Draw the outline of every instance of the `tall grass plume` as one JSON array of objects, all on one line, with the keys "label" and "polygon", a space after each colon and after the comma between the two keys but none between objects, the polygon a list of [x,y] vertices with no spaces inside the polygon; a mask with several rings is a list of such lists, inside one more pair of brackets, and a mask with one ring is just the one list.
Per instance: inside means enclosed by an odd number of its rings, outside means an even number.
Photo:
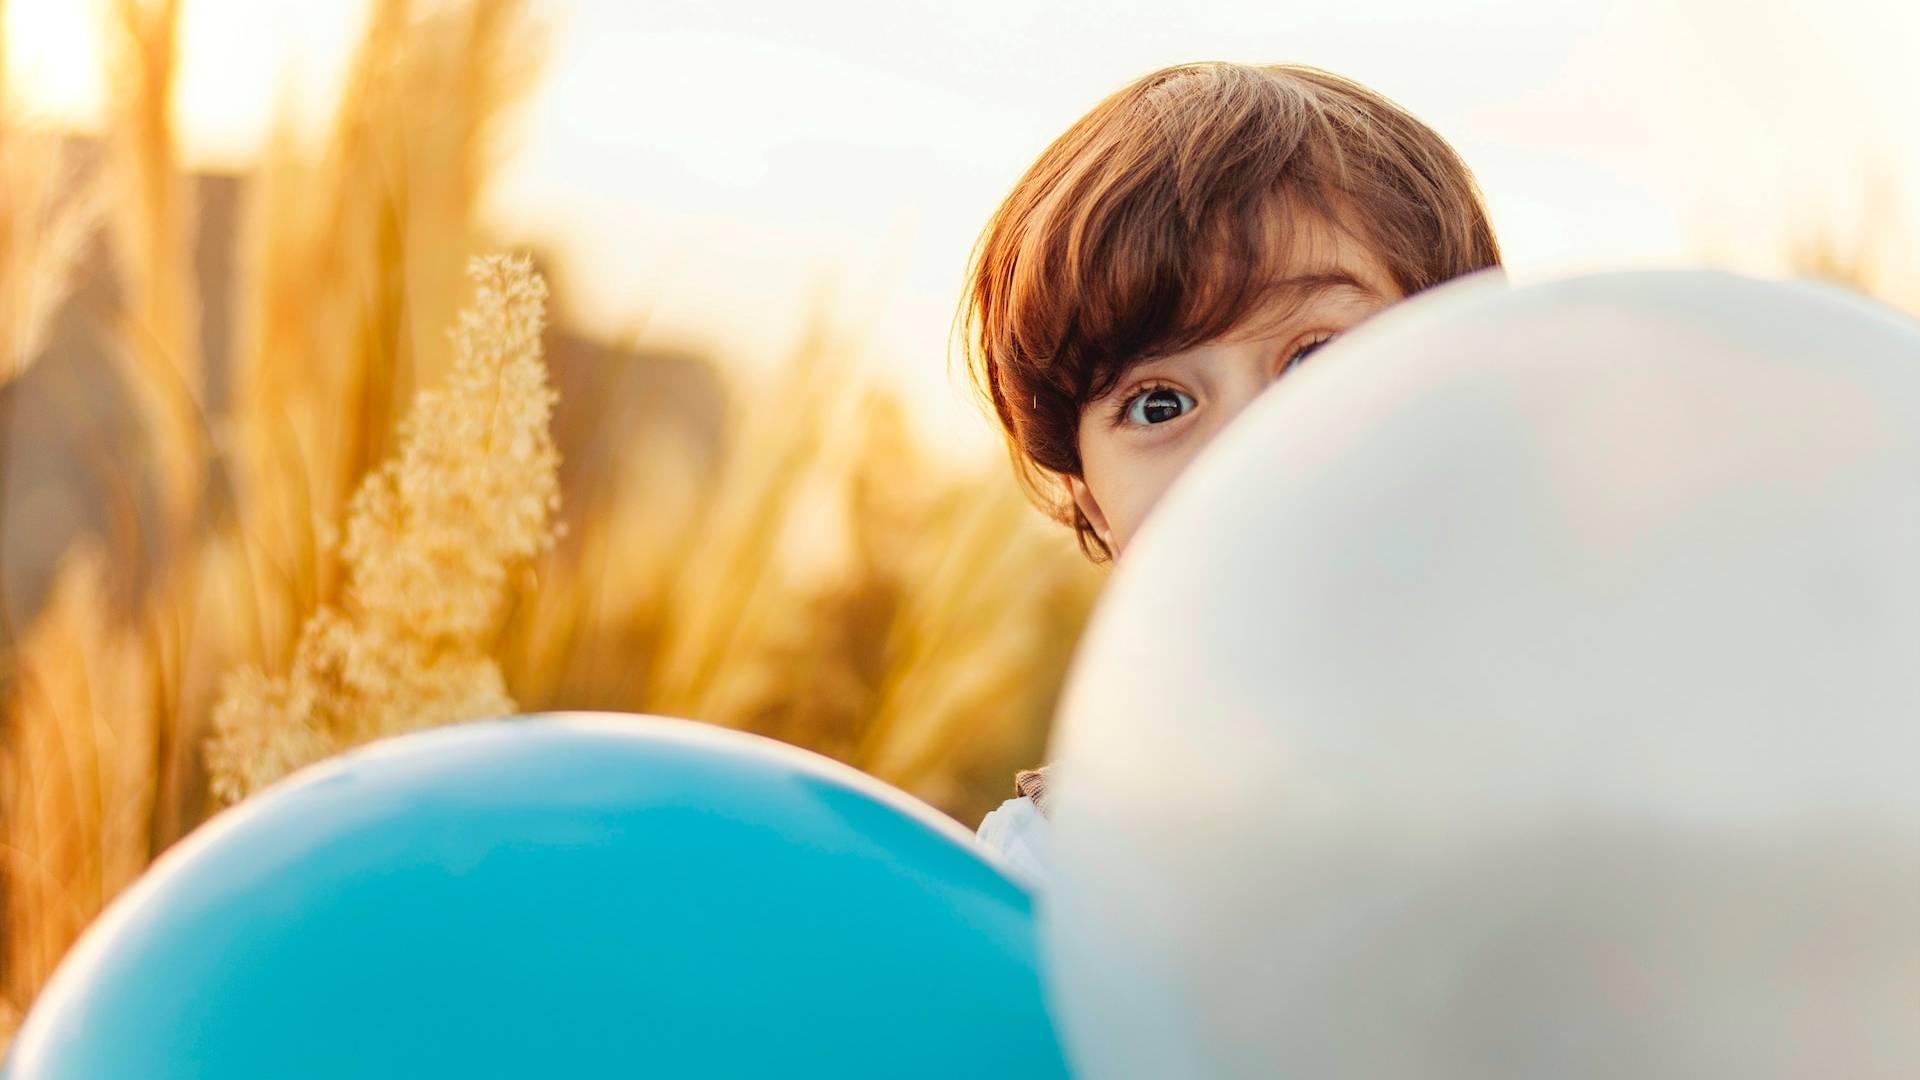
[{"label": "tall grass plume", "polygon": [[351,501],[342,552],[348,578],[342,604],[318,610],[303,630],[290,671],[279,677],[244,668],[229,681],[216,711],[207,754],[213,792],[229,802],[322,755],[384,734],[515,710],[492,650],[513,574],[553,544],[559,459],[548,428],[555,398],[540,354],[546,287],[525,260],[492,257],[474,261],[475,305],[461,314],[450,378],[444,387],[423,390],[400,430],[398,454],[371,473]]}]

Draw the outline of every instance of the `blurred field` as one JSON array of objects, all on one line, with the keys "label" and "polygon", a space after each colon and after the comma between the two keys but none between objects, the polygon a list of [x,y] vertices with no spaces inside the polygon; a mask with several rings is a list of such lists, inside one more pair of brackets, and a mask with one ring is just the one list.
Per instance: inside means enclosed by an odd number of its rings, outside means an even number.
[{"label": "blurred field", "polygon": [[[158,853],[225,804],[318,757],[384,734],[505,711],[577,708],[662,712],[760,732],[835,756],[918,794],[969,824],[1008,793],[1012,770],[1036,763],[1065,663],[1100,580],[1070,536],[1026,505],[1004,466],[964,472],[925,451],[902,404],[855,376],[828,313],[776,364],[735,365],[586,339],[568,325],[565,286],[514,260],[469,260],[515,247],[476,219],[498,122],[538,69],[516,0],[378,1],[327,137],[312,146],[286,131],[245,177],[187,176],[169,127],[179,0],[112,0],[111,126],[100,142],[42,132],[3,100],[0,107],[0,661],[0,1031],[8,1031],[78,933]],[[1900,250],[1872,205],[1860,224],[1812,220],[1787,243],[1796,266],[1891,294]]]},{"label": "blurred field", "polygon": [[249,176],[191,177],[180,170],[169,125],[178,0],[114,0],[111,127],[101,143],[41,132],[9,106],[0,116],[0,320],[6,351],[0,362],[0,827],[0,1024],[18,1016],[86,922],[160,851],[228,802],[317,757],[386,733],[511,710],[590,708],[670,713],[761,732],[849,761],[970,822],[1008,793],[1012,770],[1036,762],[1063,667],[1098,581],[1069,536],[1026,506],[1003,468],[963,473],[924,452],[902,407],[838,360],[849,344],[826,318],[779,363],[737,367],[584,339],[567,326],[565,300],[523,262],[469,258],[514,247],[475,220],[497,121],[536,72],[517,2],[377,3],[329,135],[317,146],[283,134]]}]

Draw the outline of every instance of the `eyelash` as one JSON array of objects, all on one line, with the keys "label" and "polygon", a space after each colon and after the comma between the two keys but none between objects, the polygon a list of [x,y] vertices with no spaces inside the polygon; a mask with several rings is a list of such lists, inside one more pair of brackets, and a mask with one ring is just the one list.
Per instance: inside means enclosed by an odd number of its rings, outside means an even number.
[{"label": "eyelash", "polygon": [[[1125,426],[1127,416],[1133,404],[1142,397],[1157,391],[1167,390],[1182,394],[1179,388],[1163,381],[1152,381],[1137,388],[1118,403],[1109,420],[1114,427]],[[1289,357],[1280,374],[1284,374],[1302,361],[1302,354],[1324,345],[1338,336],[1338,332],[1325,332],[1301,344]]]}]

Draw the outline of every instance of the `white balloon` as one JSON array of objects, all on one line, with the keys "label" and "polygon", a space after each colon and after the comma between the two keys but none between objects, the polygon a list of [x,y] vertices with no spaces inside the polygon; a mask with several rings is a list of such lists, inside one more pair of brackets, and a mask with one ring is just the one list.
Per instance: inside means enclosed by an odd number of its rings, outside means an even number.
[{"label": "white balloon", "polygon": [[1473,278],[1393,308],[1330,346],[1250,408],[1184,474],[1123,557],[1078,653],[1056,731],[1058,879],[1041,912],[1063,1029],[1080,1072],[1091,1077],[1487,1078],[1912,1076],[1920,1072],[1920,324],[1835,288],[1694,271],[1593,276],[1519,289]]}]

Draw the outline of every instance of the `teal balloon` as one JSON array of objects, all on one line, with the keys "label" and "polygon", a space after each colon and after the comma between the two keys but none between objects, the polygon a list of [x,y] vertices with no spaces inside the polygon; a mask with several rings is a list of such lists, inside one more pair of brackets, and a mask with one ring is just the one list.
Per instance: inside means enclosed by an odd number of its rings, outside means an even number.
[{"label": "teal balloon", "polygon": [[966,832],[920,802],[835,762],[758,737],[660,718],[573,714],[479,722],[390,739],[307,770],[218,817],[170,851],[85,934],[26,1019],[5,1070],[7,1080],[360,1077],[1059,1077],[1067,1072],[1041,993],[1030,895],[981,855]]}]

